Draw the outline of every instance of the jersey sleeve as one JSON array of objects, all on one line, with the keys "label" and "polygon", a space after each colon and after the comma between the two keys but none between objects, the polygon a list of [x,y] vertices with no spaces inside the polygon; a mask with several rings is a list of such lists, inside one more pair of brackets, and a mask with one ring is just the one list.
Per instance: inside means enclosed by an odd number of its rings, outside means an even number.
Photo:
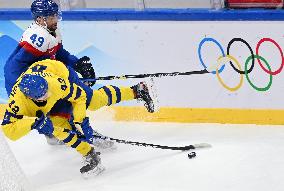
[{"label": "jersey sleeve", "polygon": [[79,59],[75,56],[71,54],[65,49],[64,48],[62,44],[61,45],[57,52],[56,56],[56,60],[58,60],[62,62],[66,65],[72,67],[73,69],[75,64],[78,60]]},{"label": "jersey sleeve", "polygon": [[87,98],[86,94],[83,89],[79,86],[75,84],[74,85],[73,84],[74,88],[73,96],[69,100],[72,104],[73,108],[73,112],[74,122],[78,122],[81,123],[86,116],[86,104]]},{"label": "jersey sleeve", "polygon": [[[3,120],[2,124],[2,128],[5,135],[11,140],[15,141],[26,135],[31,131],[31,127],[32,125],[35,121],[35,119],[21,119],[16,117],[20,117],[21,116],[14,117],[16,116],[8,116],[12,113],[10,113],[7,111],[6,110],[5,117],[5,121]],[[10,119],[7,119],[8,118]]]},{"label": "jersey sleeve", "polygon": [[[74,122],[76,122],[81,123],[86,116],[87,102],[88,98],[87,94],[85,90],[82,86],[78,76],[74,70],[73,68],[68,67],[69,74],[70,92],[68,96],[66,99],[71,102],[73,108],[73,112]],[[92,91],[91,88],[90,91]]]},{"label": "jersey sleeve", "polygon": [[10,100],[5,113],[4,118],[2,122],[2,127],[3,131],[6,136],[7,137],[12,140],[15,141],[26,135],[31,131],[31,127],[33,123],[34,123],[36,118],[34,117],[24,117],[24,115],[21,115],[23,109],[24,109],[19,103],[14,100]]}]

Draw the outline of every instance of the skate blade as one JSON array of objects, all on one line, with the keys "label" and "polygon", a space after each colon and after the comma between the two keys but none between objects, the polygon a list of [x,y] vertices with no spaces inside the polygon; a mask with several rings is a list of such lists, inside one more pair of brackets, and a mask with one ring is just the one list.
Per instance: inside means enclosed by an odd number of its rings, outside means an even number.
[{"label": "skate blade", "polygon": [[96,176],[102,173],[105,169],[105,167],[101,165],[98,165],[97,167],[92,170],[89,171],[81,174],[84,179],[88,179]]},{"label": "skate blade", "polygon": [[207,143],[198,143],[200,144],[195,144],[193,145],[196,149],[201,148],[208,148],[212,147],[212,145]]}]

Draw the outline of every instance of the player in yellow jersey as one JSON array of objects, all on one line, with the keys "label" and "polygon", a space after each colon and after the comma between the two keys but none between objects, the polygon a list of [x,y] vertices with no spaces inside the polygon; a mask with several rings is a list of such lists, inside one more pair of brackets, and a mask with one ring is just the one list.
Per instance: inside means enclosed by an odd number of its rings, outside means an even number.
[{"label": "player in yellow jersey", "polygon": [[[17,140],[29,133],[30,131],[35,129],[41,134],[54,136],[69,146],[76,149],[79,153],[85,157],[85,165],[79,170],[83,174],[99,174],[104,168],[100,162],[99,152],[96,152],[93,147],[95,141],[93,137],[95,133],[90,125],[88,116],[86,118],[86,110],[96,110],[104,106],[108,106],[123,101],[137,99],[141,99],[146,103],[144,104],[149,112],[155,112],[153,100],[149,93],[147,85],[143,82],[131,87],[127,87],[105,86],[97,90],[93,90],[81,82],[73,69],[65,65],[61,62],[47,59],[42,61],[37,62],[30,66],[26,72],[19,77],[10,94],[8,104],[2,124],[4,134],[11,140]],[[48,115],[50,111],[59,100],[68,100],[72,105],[73,110],[72,117],[72,122],[76,128],[71,128],[70,121],[66,118],[61,118],[57,116]]]}]

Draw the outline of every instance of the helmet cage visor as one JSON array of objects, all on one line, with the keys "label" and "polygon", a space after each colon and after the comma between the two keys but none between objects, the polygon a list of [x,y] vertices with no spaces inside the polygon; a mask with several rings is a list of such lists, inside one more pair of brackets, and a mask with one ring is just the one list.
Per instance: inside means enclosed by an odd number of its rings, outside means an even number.
[{"label": "helmet cage visor", "polygon": [[54,20],[55,18],[57,21],[61,21],[62,19],[62,15],[61,11],[57,11],[59,12],[53,14],[53,15],[42,16],[38,16],[41,17],[45,20],[50,19]]}]

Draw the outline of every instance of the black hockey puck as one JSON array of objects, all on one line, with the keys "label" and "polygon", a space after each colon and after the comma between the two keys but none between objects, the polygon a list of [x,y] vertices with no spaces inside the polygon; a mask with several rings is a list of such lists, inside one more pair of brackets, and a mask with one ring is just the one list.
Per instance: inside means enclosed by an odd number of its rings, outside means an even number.
[{"label": "black hockey puck", "polygon": [[196,153],[194,152],[192,152],[188,154],[188,158],[191,159],[195,157],[196,157]]}]

